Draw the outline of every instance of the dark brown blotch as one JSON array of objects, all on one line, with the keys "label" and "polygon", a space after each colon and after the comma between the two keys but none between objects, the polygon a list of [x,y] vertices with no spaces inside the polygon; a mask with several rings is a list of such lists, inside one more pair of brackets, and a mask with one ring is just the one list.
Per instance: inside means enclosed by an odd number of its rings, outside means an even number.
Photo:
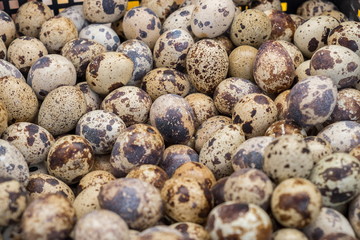
[{"label": "dark brown blotch", "polygon": [[241,216],[247,214],[247,213],[249,210],[249,206],[248,204],[240,203],[233,203],[235,204],[224,205],[219,208],[218,211],[219,216],[223,223],[230,223],[235,220],[239,218]]}]

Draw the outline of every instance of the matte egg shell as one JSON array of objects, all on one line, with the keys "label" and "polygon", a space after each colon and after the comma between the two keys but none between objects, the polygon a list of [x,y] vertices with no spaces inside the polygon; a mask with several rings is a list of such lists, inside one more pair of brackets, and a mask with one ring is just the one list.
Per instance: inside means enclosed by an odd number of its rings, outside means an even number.
[{"label": "matte egg shell", "polygon": [[193,37],[194,35],[191,29],[191,18],[195,5],[191,5],[185,6],[180,8],[169,15],[164,21],[162,25],[162,32],[163,32],[174,29],[180,29],[188,31]]},{"label": "matte egg shell", "polygon": [[314,16],[320,15],[325,11],[332,10],[336,9],[336,6],[332,2],[320,0],[310,0],[302,3],[297,9],[296,13],[301,16],[307,19]]},{"label": "matte egg shell", "polygon": [[360,28],[360,23],[355,21],[347,21],[342,23],[331,31],[328,36],[327,40],[329,45],[340,45],[349,48],[360,56],[360,33],[359,35],[358,31]]},{"label": "matte egg shell", "polygon": [[200,93],[194,93],[186,96],[185,99],[190,105],[192,108],[194,112],[195,118],[195,122],[196,128],[206,120],[210,118],[211,117],[218,115],[218,112],[215,106],[214,102],[212,98],[204,94]]},{"label": "matte egg shell", "polygon": [[88,25],[88,23],[85,18],[82,5],[74,5],[64,9],[64,10],[59,13],[59,16],[61,16],[69,18],[74,24],[79,32],[80,32],[82,28]]},{"label": "matte egg shell", "polygon": [[107,26],[102,24],[91,24],[83,28],[79,33],[79,38],[83,38],[95,41],[105,46],[107,51],[116,51],[120,43],[120,39],[114,30]]},{"label": "matte egg shell", "polygon": [[15,39],[16,35],[16,29],[15,24],[11,17],[4,11],[1,11],[0,9],[0,23],[2,27],[0,31],[0,35],[2,40],[5,44],[7,46]]},{"label": "matte egg shell", "polygon": [[11,76],[22,79],[24,82],[25,80],[25,79],[21,72],[17,69],[14,65],[7,61],[2,59],[0,59],[0,77]]},{"label": "matte egg shell", "polygon": [[109,2],[110,1],[102,1],[98,2],[90,0],[84,0],[83,5],[83,10],[86,20],[96,23],[106,23],[113,22],[120,19],[125,13],[128,4],[128,0],[117,0]]},{"label": "matte egg shell", "polygon": [[169,178],[167,174],[163,169],[158,166],[151,164],[144,164],[134,168],[127,174],[126,178],[136,178],[148,183],[149,183],[154,186],[158,189],[161,190],[164,185],[165,181]]},{"label": "matte egg shell", "polygon": [[256,55],[258,51],[257,49],[251,46],[245,45],[243,45],[236,48],[230,53],[229,58],[229,75],[232,77],[237,77],[250,80],[253,80],[253,69],[256,56]]}]

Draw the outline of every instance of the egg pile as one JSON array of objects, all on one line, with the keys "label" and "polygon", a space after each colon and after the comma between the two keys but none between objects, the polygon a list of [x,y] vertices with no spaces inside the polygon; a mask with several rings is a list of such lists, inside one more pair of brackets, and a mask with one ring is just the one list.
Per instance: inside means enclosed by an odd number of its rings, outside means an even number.
[{"label": "egg pile", "polygon": [[282,12],[279,0],[143,0],[138,7],[128,9],[128,0],[95,1],[85,0],[83,5],[69,7],[55,17],[49,7],[41,2],[33,1],[22,4],[13,20],[6,12],[0,12],[0,239],[108,239],[139,240],[144,239],[215,240],[219,239],[268,240],[298,239],[303,240],[356,239],[360,234],[360,22],[351,21],[330,2],[322,0],[305,0],[294,15]]}]

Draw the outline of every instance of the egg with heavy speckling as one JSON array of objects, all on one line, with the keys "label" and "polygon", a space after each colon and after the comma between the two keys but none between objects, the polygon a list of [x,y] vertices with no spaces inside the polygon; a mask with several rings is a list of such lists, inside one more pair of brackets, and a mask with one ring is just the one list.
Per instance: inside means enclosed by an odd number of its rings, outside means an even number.
[{"label": "egg with heavy speckling", "polygon": [[124,0],[100,1],[84,0],[83,5],[83,10],[86,20],[96,23],[106,23],[113,22],[118,20],[124,15],[127,8],[128,2],[128,0]]},{"label": "egg with heavy speckling", "polygon": [[337,102],[335,107],[331,115],[329,120],[332,122],[348,120],[355,121],[360,123],[360,90],[350,88],[346,88],[339,91],[337,97]]},{"label": "egg with heavy speckling", "polygon": [[19,122],[11,125],[3,132],[2,138],[12,144],[19,149],[19,150],[24,156],[26,161],[30,166],[44,161],[46,158],[51,146],[55,141],[52,135],[44,128],[35,124],[26,122]]},{"label": "egg with heavy speckling", "polygon": [[160,161],[165,147],[163,138],[160,133],[157,129],[149,125],[143,124],[134,124],[122,131],[122,132],[118,137],[113,147],[111,154],[110,162],[113,167],[118,170],[127,173],[137,166],[144,164],[152,164],[157,165]]},{"label": "egg with heavy speckling", "polygon": [[191,17],[195,6],[196,5],[192,4],[180,8],[169,15],[164,21],[162,25],[162,32],[163,32],[174,29],[180,29],[188,31],[193,37],[194,35],[191,29]]},{"label": "egg with heavy speckling", "polygon": [[308,239],[305,234],[301,232],[301,231],[294,228],[285,228],[275,231],[272,236],[273,240],[308,240]]},{"label": "egg with heavy speckling", "polygon": [[314,16],[320,15],[325,11],[337,9],[333,2],[321,0],[307,0],[309,1],[304,1],[297,9],[296,13],[302,17],[306,19],[307,19]]},{"label": "egg with heavy speckling", "polygon": [[280,10],[270,9],[272,10],[267,10],[263,12],[269,17],[269,18],[271,22],[272,28],[270,39],[277,40],[283,40],[291,42],[293,39],[294,34],[296,29],[296,26],[294,22],[291,17],[287,14]]},{"label": "egg with heavy speckling", "polygon": [[81,31],[81,29],[89,24],[84,15],[83,6],[81,5],[72,5],[74,6],[69,6],[59,13],[59,16],[61,16],[69,18],[74,24],[79,32]]},{"label": "egg with heavy speckling", "polygon": [[315,164],[323,158],[331,154],[332,153],[332,149],[330,143],[319,137],[313,136],[307,136],[309,137],[305,137],[304,139],[307,144]]},{"label": "egg with heavy speckling", "polygon": [[320,190],[323,197],[323,202],[324,206],[330,207],[334,207],[348,202],[355,198],[359,191],[360,168],[360,164],[357,159],[349,154],[343,153],[334,153],[323,158],[317,162],[311,172],[310,179],[317,187]]},{"label": "egg with heavy speckling", "polygon": [[150,121],[151,125],[157,128],[160,132],[166,142],[173,144],[182,144],[187,142],[191,139],[195,132],[195,118],[194,113],[191,107],[183,97],[173,94],[167,94],[161,96],[155,100],[151,107],[150,112]]},{"label": "egg with heavy speckling", "polygon": [[148,93],[152,100],[156,100],[159,97],[166,94],[176,94],[180,96],[185,97],[190,92],[191,86],[189,79],[187,75],[177,70],[171,68],[163,67],[159,67],[161,68],[156,68],[148,72],[142,79],[141,88]]},{"label": "egg with heavy speckling", "polygon": [[102,99],[98,94],[91,90],[91,89],[87,83],[88,82],[81,82],[77,84],[76,87],[78,87],[84,95],[86,104],[87,105],[87,109],[86,111],[88,112],[100,109],[100,107]]},{"label": "egg with heavy speckling", "polygon": [[81,136],[88,140],[94,150],[94,154],[105,154],[110,153],[115,142],[119,134],[127,127],[120,117],[113,113],[102,110],[96,110],[87,113],[80,118],[77,124],[76,130],[76,134]]},{"label": "egg with heavy speckling", "polygon": [[286,119],[286,118],[288,111],[288,99],[290,91],[291,90],[286,90],[277,95],[277,96],[274,101],[275,104],[278,112],[278,113],[277,117],[279,121],[280,120]]},{"label": "egg with heavy speckling", "polygon": [[182,234],[190,240],[210,240],[210,237],[204,227],[198,224],[190,222],[180,222],[170,225],[170,227],[175,229],[182,233]]},{"label": "egg with heavy speckling", "polygon": [[148,183],[149,183],[154,186],[158,189],[161,190],[166,180],[168,180],[169,176],[167,174],[163,169],[158,166],[151,164],[143,164],[132,169],[126,176],[126,178],[136,178]]},{"label": "egg with heavy speckling", "polygon": [[331,78],[338,88],[353,87],[359,81],[360,77],[360,57],[356,53],[349,49],[345,47],[337,45],[328,45],[317,50],[311,58],[310,65],[310,71],[311,75],[320,75],[327,76]]},{"label": "egg with heavy speckling", "polygon": [[360,34],[359,36],[358,31],[360,28],[360,23],[355,21],[347,21],[342,23],[331,31],[328,36],[327,40],[329,45],[340,45],[346,47],[350,49],[359,55],[360,55]]},{"label": "egg with heavy speckling", "polygon": [[48,170],[51,175],[53,175],[68,184],[76,183],[86,174],[90,171],[94,163],[94,156],[92,148],[89,142],[84,138],[80,136],[76,135],[67,135],[58,139],[51,147],[47,159],[45,162]]},{"label": "egg with heavy speckling", "polygon": [[101,208],[113,211],[122,217],[131,229],[142,230],[152,226],[163,216],[163,205],[160,193],[158,189],[152,185],[141,180],[132,178],[122,178],[110,182],[103,186],[101,189],[98,197]]},{"label": "egg with heavy speckling", "polygon": [[186,57],[186,69],[189,75],[190,81],[199,92],[206,94],[212,94],[218,84],[226,78],[229,66],[229,59],[226,51],[219,43],[214,40],[210,39],[204,39],[197,42],[191,46]]},{"label": "egg with heavy speckling", "polygon": [[2,134],[8,126],[8,112],[4,103],[0,100],[0,137]]},{"label": "egg with heavy speckling", "polygon": [[258,51],[257,49],[251,46],[245,45],[243,45],[236,48],[232,51],[231,52],[229,56],[229,75],[232,77],[237,77],[250,80],[253,81],[253,69],[256,56],[256,55]]},{"label": "egg with heavy speckling", "polygon": [[79,33],[79,38],[83,38],[95,41],[105,46],[107,51],[116,51],[120,43],[120,39],[116,32],[109,27],[105,25],[101,24],[91,24],[83,28]]},{"label": "egg with heavy speckling", "polygon": [[290,120],[279,120],[270,125],[268,129],[266,130],[265,135],[266,136],[277,137],[285,135],[298,135],[302,137],[306,137],[307,135],[305,129],[297,125],[294,121]]},{"label": "egg with heavy speckling", "polygon": [[2,40],[5,44],[7,46],[15,39],[16,35],[16,29],[15,24],[11,17],[4,11],[1,11],[0,9],[0,23],[2,27],[0,31],[0,35]]},{"label": "egg with heavy speckling", "polygon": [[214,116],[218,115],[218,112],[212,98],[204,94],[200,93],[193,93],[186,96],[185,99],[190,105],[194,111],[196,124],[196,128],[201,125],[204,121]]},{"label": "egg with heavy speckling", "polygon": [[7,61],[2,59],[0,59],[0,77],[11,76],[22,79],[22,80],[26,81],[23,75],[22,74],[14,65]]},{"label": "egg with heavy speckling", "polygon": [[335,107],[336,103],[337,93],[337,89],[331,78],[324,76],[311,76],[306,79],[299,82],[290,90],[288,101],[288,113],[287,118],[293,120],[300,126],[304,127],[309,126],[313,126],[325,122],[330,116]]},{"label": "egg with heavy speckling", "polygon": [[62,86],[55,89],[48,94],[45,98],[39,110],[38,117],[38,124],[48,130],[52,134],[56,136],[62,134],[66,133],[71,130],[75,128],[78,121],[86,112],[87,108],[86,101],[84,96],[80,89],[74,86]]}]

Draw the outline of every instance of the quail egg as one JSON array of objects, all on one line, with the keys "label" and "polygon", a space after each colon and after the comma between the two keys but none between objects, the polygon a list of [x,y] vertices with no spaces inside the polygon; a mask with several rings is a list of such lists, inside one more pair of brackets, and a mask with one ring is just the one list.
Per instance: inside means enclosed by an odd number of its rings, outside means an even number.
[{"label": "quail egg", "polygon": [[156,0],[144,0],[140,3],[142,7],[146,7],[150,9],[151,9],[160,19],[162,23],[171,13],[179,8],[181,4],[183,4],[185,0],[174,0],[160,1],[160,2]]},{"label": "quail egg", "polygon": [[59,13],[59,16],[61,16],[69,18],[74,24],[79,32],[80,32],[82,28],[88,25],[88,23],[85,18],[82,5],[74,5],[64,9],[64,10]]},{"label": "quail egg", "polygon": [[23,75],[22,74],[14,65],[7,61],[2,59],[0,59],[0,79],[1,77],[12,76],[21,79],[24,81],[26,81]]},{"label": "quail egg", "polygon": [[250,1],[249,7],[253,9],[257,9],[262,11],[273,10],[281,11],[282,9],[280,0],[254,0]]},{"label": "quail egg", "polygon": [[330,121],[332,122],[348,120],[355,121],[360,123],[360,90],[350,88],[346,88],[339,91],[337,97],[337,102],[335,107],[330,117]]},{"label": "quail egg", "polygon": [[88,112],[100,109],[100,107],[102,99],[98,94],[91,90],[91,89],[87,83],[85,82],[81,82],[76,85],[81,91],[84,95],[87,107],[87,112]]},{"label": "quail egg", "polygon": [[360,208],[360,195],[359,195],[351,201],[348,212],[348,218],[352,227],[358,237],[360,234],[360,214],[359,216]]},{"label": "quail egg", "polygon": [[8,126],[8,112],[4,103],[0,100],[0,137],[2,134]]},{"label": "quail egg", "polygon": [[1,40],[5,43],[6,46],[10,46],[8,45],[15,39],[16,35],[16,29],[15,24],[11,17],[5,12],[1,10],[0,11],[0,23],[2,27],[0,31]]},{"label": "quail egg", "polygon": [[307,60],[303,62],[296,68],[295,73],[295,81],[296,83],[301,81],[311,76],[310,69],[310,60]]},{"label": "quail egg", "polygon": [[7,59],[6,53],[7,55],[7,49],[5,45],[5,44],[1,38],[0,39],[0,59]]},{"label": "quail egg", "polygon": [[203,226],[195,223],[189,222],[180,222],[170,225],[170,227],[175,229],[182,233],[183,236],[188,238],[190,240],[210,240],[210,236],[209,235]]},{"label": "quail egg", "polygon": [[120,171],[117,170],[111,165],[110,160],[111,155],[109,154],[107,155],[95,155],[95,159],[93,167],[91,170],[94,171],[98,170],[105,171],[110,173],[117,178],[125,177],[127,173]]},{"label": "quail egg", "polygon": [[298,230],[294,228],[282,228],[284,229],[277,230],[277,231],[273,233],[272,238],[274,240],[308,240],[308,239],[305,234]]},{"label": "quail egg", "polygon": [[335,4],[329,1],[319,0],[307,0],[309,1],[304,1],[297,9],[296,13],[302,17],[306,19],[307,19],[314,16],[321,15],[324,11],[335,10],[336,8]]},{"label": "quail egg", "polygon": [[304,62],[304,57],[302,53],[297,46],[292,43],[288,41],[282,40],[276,40],[276,42],[280,43],[285,49],[288,53],[292,59],[296,70],[299,65],[303,62]]},{"label": "quail egg", "polygon": [[220,204],[225,202],[224,191],[224,187],[229,176],[222,178],[216,181],[216,182],[210,189],[214,199],[214,206],[216,206]]},{"label": "quail egg", "polygon": [[76,215],[78,219],[79,219],[85,215],[95,210],[99,210],[101,209],[98,198],[99,193],[102,185],[97,185],[93,186],[90,186],[85,189],[78,194],[75,199],[73,203],[73,207],[75,208]]},{"label": "quail egg", "polygon": [[176,29],[180,29],[188,31],[194,38],[194,34],[192,33],[191,26],[191,19],[193,11],[196,5],[192,4],[180,8],[170,14],[164,21],[162,25],[162,32],[165,32],[169,30]]},{"label": "quail egg", "polygon": [[83,28],[79,33],[79,38],[83,38],[95,41],[105,46],[107,51],[116,51],[120,43],[120,39],[116,32],[109,27],[105,25],[101,24],[91,24]]},{"label": "quail egg", "polygon": [[284,40],[290,42],[292,42],[294,34],[296,27],[295,23],[289,15],[284,12],[280,10],[270,9],[272,10],[267,10],[263,12],[269,17],[269,18],[271,22],[272,28],[270,39],[277,40]]},{"label": "quail egg", "polygon": [[266,130],[265,135],[265,136],[278,137],[284,135],[298,135],[304,137],[308,136],[304,128],[302,128],[296,124],[296,123],[291,120],[280,120],[275,122]]},{"label": "quail egg", "polygon": [[132,169],[126,176],[126,178],[136,178],[148,183],[149,183],[154,186],[158,189],[161,190],[165,182],[169,178],[167,174],[163,169],[158,166],[151,164],[143,164]]},{"label": "quail egg", "polygon": [[243,46],[239,46],[232,51],[229,56],[229,75],[232,77],[237,77],[250,80],[253,81],[253,71],[255,59],[258,51],[257,49],[251,46],[247,45],[241,45]]},{"label": "quail egg", "polygon": [[77,187],[77,192],[78,194],[84,190],[90,187],[97,187],[100,189],[101,186],[111,181],[116,179],[111,173],[106,171],[100,170],[94,170],[84,175],[86,176],[82,177]]},{"label": "quail egg", "polygon": [[321,15],[326,16],[330,16],[336,18],[340,23],[344,22],[349,21],[348,17],[343,13],[337,10],[327,10],[329,11],[325,11],[321,13]]},{"label": "quail egg", "polygon": [[313,136],[309,136],[304,138],[305,142],[306,142],[311,154],[315,164],[323,158],[331,154],[332,153],[332,149],[330,143],[319,137]]},{"label": "quail egg", "polygon": [[113,22],[118,20],[124,15],[127,8],[128,2],[128,0],[117,0],[109,2],[108,1],[104,1],[98,2],[90,0],[84,0],[83,5],[83,10],[86,20],[96,23],[106,23]]},{"label": "quail egg", "polygon": [[360,37],[357,30],[360,29],[360,23],[355,21],[345,21],[347,22],[343,22],[329,33],[328,38],[327,40],[329,45],[340,45],[346,47],[350,49],[359,55],[360,55]]}]

